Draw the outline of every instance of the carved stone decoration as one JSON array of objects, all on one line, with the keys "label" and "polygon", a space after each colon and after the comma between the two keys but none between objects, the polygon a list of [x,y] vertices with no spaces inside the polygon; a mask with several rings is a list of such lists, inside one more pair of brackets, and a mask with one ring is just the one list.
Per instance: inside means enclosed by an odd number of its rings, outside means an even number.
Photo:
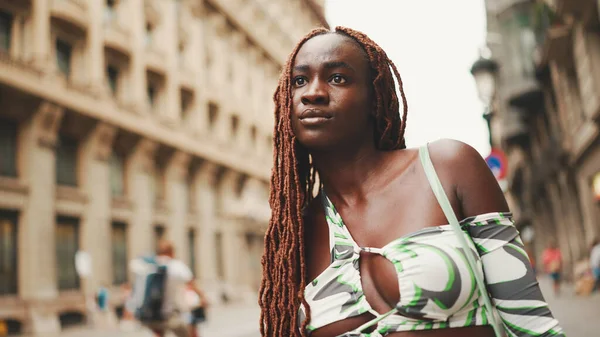
[{"label": "carved stone decoration", "polygon": [[144,14],[147,22],[149,22],[152,26],[156,26],[160,24],[161,17],[160,4],[155,0],[145,0],[144,3]]},{"label": "carved stone decoration", "polygon": [[64,113],[64,109],[50,102],[45,101],[40,104],[37,112],[34,114],[33,119],[34,128],[38,134],[38,145],[54,149],[57,142],[57,135]]},{"label": "carved stone decoration", "polygon": [[204,0],[185,0],[185,4],[190,11],[193,15],[199,18],[203,18],[206,14],[206,9],[205,5]]},{"label": "carved stone decoration", "polygon": [[214,187],[217,185],[220,168],[220,166],[212,162],[204,161],[199,168],[196,173],[194,179],[194,184],[197,186],[209,186]]},{"label": "carved stone decoration", "polygon": [[152,173],[154,166],[154,157],[159,144],[151,140],[147,139],[141,139],[135,147],[132,156],[132,160],[136,166],[137,166],[143,171],[147,173]]},{"label": "carved stone decoration", "polygon": [[112,145],[116,134],[117,128],[106,123],[99,123],[93,131],[91,137],[94,137],[96,154],[95,152],[96,159],[102,161],[106,161],[110,158],[112,151]]},{"label": "carved stone decoration", "polygon": [[166,172],[168,176],[180,180],[184,179],[186,177],[190,162],[191,158],[191,155],[185,152],[177,151],[172,156],[167,166]]},{"label": "carved stone decoration", "polygon": [[209,14],[209,20],[208,18],[209,23],[213,28],[216,33],[218,37],[224,37],[227,32],[227,21],[225,17],[221,13],[217,12]]},{"label": "carved stone decoration", "polygon": [[184,50],[187,45],[189,41],[189,34],[185,27],[182,23],[185,20],[181,20],[179,25],[178,28],[178,45],[181,50]]},{"label": "carved stone decoration", "polygon": [[247,41],[246,37],[243,33],[238,30],[236,30],[232,32],[231,36],[232,46],[237,50],[241,50],[243,51],[245,46],[247,46],[246,40]]}]

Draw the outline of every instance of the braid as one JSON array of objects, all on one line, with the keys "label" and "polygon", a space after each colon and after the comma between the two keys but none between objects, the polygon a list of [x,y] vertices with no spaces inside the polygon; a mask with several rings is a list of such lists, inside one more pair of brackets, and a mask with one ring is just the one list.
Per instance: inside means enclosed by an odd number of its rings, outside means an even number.
[{"label": "braid", "polygon": [[[297,44],[290,55],[283,69],[273,98],[275,105],[275,124],[273,138],[274,153],[269,201],[272,214],[265,238],[264,253],[262,259],[263,275],[259,295],[259,304],[261,308],[260,327],[261,335],[265,337],[294,336],[306,336],[306,328],[310,319],[310,308],[304,297],[304,289],[306,285],[306,270],[303,211],[314,198],[313,192],[318,179],[308,151],[297,142],[292,130],[290,117],[292,112],[291,73],[296,54],[305,42],[315,36],[333,33],[344,35],[359,44],[366,53],[372,73],[372,80],[374,92],[372,114],[375,120],[375,142],[378,149],[385,150],[401,149],[405,148],[404,134],[406,125],[407,105],[402,82],[396,67],[381,48],[363,33],[347,28],[337,27],[335,33],[322,28],[314,29]],[[394,74],[398,82],[403,104],[403,115],[399,116],[399,103],[395,87]],[[298,327],[298,312],[300,304],[304,306],[307,319]]]}]

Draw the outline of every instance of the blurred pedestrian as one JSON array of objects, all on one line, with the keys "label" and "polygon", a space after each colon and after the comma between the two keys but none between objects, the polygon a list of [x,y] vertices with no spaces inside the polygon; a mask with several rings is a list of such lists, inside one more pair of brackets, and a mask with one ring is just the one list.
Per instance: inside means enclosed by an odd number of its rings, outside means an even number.
[{"label": "blurred pedestrian", "polygon": [[188,285],[185,292],[185,300],[189,310],[185,315],[186,321],[189,325],[190,333],[191,337],[200,337],[198,330],[198,324],[202,323],[206,321],[206,308],[208,308],[209,304],[203,292],[199,289],[195,289]]},{"label": "blurred pedestrian", "polygon": [[97,292],[96,297],[96,301],[98,308],[101,312],[104,312],[108,310],[108,305],[109,295],[107,287],[103,285],[104,286],[100,286]]},{"label": "blurred pedestrian", "polygon": [[590,266],[593,276],[595,280],[595,285],[594,289],[596,290],[600,289],[600,238],[596,237],[592,242],[591,246],[590,259]]},{"label": "blurred pedestrian", "polygon": [[545,269],[546,273],[548,273],[553,283],[553,290],[555,295],[559,295],[560,291],[561,278],[562,274],[562,255],[560,250],[557,245],[556,240],[551,239],[548,244],[542,255],[543,264]]},{"label": "blurred pedestrian", "polygon": [[161,240],[157,246],[157,252],[155,257],[145,257],[132,260],[130,264],[130,269],[136,276],[136,281],[133,288],[132,305],[135,309],[136,317],[158,337],[164,337],[169,330],[178,337],[190,337],[189,325],[184,318],[187,308],[185,302],[185,291],[188,286],[201,297],[205,296],[195,284],[193,275],[189,267],[182,261],[175,258],[175,250],[173,244],[167,240]]}]

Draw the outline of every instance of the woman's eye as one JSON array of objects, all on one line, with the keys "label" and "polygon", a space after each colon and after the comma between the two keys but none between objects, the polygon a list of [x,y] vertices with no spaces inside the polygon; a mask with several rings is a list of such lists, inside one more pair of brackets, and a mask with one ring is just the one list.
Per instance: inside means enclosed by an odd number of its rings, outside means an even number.
[{"label": "woman's eye", "polygon": [[332,81],[337,84],[344,84],[346,81],[346,79],[340,75],[335,75],[332,77]]},{"label": "woman's eye", "polygon": [[296,77],[293,82],[294,85],[297,86],[302,86],[306,84],[306,79],[302,77]]}]

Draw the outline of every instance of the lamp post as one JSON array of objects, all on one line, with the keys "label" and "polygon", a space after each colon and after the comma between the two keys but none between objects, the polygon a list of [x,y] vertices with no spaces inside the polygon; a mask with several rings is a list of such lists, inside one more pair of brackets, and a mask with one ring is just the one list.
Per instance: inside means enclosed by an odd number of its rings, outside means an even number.
[{"label": "lamp post", "polygon": [[487,58],[481,57],[471,66],[471,73],[475,80],[478,92],[478,96],[485,106],[483,114],[483,118],[486,120],[490,136],[490,144],[493,148],[491,121],[492,117],[493,117],[492,102],[496,89],[496,77],[498,69],[497,61]]}]

